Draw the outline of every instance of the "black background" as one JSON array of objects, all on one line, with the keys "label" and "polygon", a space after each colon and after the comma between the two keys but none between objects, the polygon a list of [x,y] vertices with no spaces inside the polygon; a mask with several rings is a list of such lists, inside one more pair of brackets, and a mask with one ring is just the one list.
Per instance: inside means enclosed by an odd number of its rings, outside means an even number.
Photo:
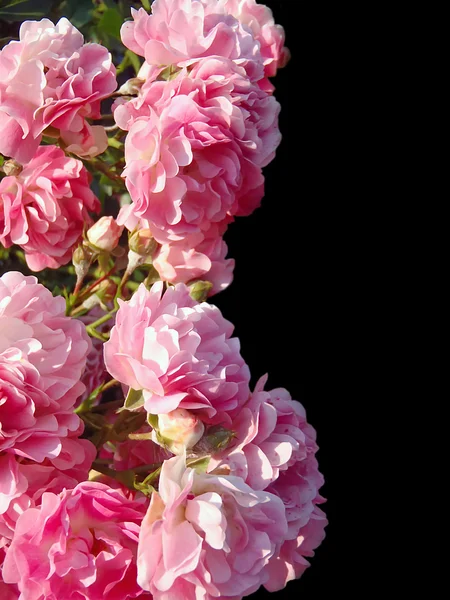
[{"label": "black background", "polygon": [[[235,334],[241,339],[242,353],[251,370],[253,384],[263,373],[269,373],[267,388],[284,387],[305,406],[309,421],[318,431],[318,461],[327,483],[320,492],[329,500],[323,506],[329,521],[326,538],[300,580],[289,583],[285,590],[270,594],[261,589],[251,598],[276,600],[299,597],[305,600],[328,597],[337,592],[348,598],[350,580],[355,583],[358,575],[354,566],[354,554],[363,549],[351,548],[348,510],[352,500],[349,486],[357,458],[347,455],[345,425],[351,415],[351,404],[355,390],[354,354],[348,350],[352,315],[361,299],[355,282],[360,274],[354,258],[358,251],[350,220],[349,199],[354,178],[346,145],[342,109],[346,88],[342,59],[345,41],[334,30],[333,19],[340,16],[320,6],[312,9],[297,0],[265,0],[274,12],[275,20],[285,28],[287,45],[291,52],[291,61],[274,79],[276,97],[281,104],[280,127],[283,138],[275,159],[265,170],[266,190],[261,207],[250,217],[237,219],[226,235],[230,256],[236,259],[235,276],[232,285],[212,300],[235,325]],[[357,597],[366,597],[361,589]]]}]

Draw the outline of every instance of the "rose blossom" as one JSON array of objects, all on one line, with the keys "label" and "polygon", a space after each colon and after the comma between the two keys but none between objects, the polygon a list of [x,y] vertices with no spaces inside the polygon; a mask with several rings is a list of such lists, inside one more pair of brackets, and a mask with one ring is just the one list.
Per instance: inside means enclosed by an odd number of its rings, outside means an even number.
[{"label": "rose blossom", "polygon": [[147,220],[155,238],[162,244],[184,239],[189,235],[205,234],[212,224],[220,224],[234,215],[248,215],[259,206],[263,193],[264,180],[261,169],[270,162],[281,139],[278,127],[279,106],[275,99],[250,82],[242,69],[227,59],[213,57],[198,61],[169,81],[150,79],[144,84],[138,98],[127,103],[117,102],[114,113],[117,124],[128,132],[125,145],[126,168],[123,173],[133,204],[124,209],[119,221],[124,223],[131,212],[138,218]]},{"label": "rose blossom", "polygon": [[91,453],[93,446],[89,441],[77,439],[83,430],[83,423],[73,411],[76,400],[84,392],[84,386],[80,381],[90,344],[84,325],[79,321],[65,316],[65,300],[61,297],[53,297],[50,291],[38,283],[36,277],[27,277],[17,272],[8,272],[0,278],[0,483],[0,513],[4,513],[12,501],[28,491],[29,482],[22,468],[23,462],[42,463],[47,460],[58,470],[69,470],[94,458]]},{"label": "rose blossom", "polygon": [[63,449],[58,458],[59,469],[55,467],[52,460],[46,459],[40,464],[24,459],[17,460],[11,456],[3,460],[2,473],[9,471],[15,471],[16,487],[20,487],[23,481],[26,486],[26,491],[18,493],[11,501],[11,487],[7,490],[0,489],[0,503],[2,503],[2,496],[9,504],[8,508],[0,516],[0,546],[7,547],[12,539],[18,517],[28,508],[39,506],[44,492],[52,492],[57,493],[74,487],[79,483],[88,479],[92,463],[96,456],[96,449],[92,443],[84,439],[73,438],[66,438],[63,443]]},{"label": "rose blossom", "polygon": [[168,413],[178,407],[198,411],[202,419],[211,422],[229,422],[231,417],[229,413],[245,402],[249,394],[249,371],[240,354],[239,340],[231,337],[233,325],[225,320],[217,308],[207,303],[198,303],[190,297],[188,288],[182,284],[168,288],[162,296],[163,282],[156,282],[149,291],[142,284],[129,302],[119,301],[120,306],[109,341],[104,344],[106,366],[110,374],[119,381],[135,390],[142,390],[145,408],[150,414]]},{"label": "rose blossom", "polygon": [[265,492],[254,491],[238,477],[201,474],[186,466],[184,455],[167,460],[162,466],[158,492],[153,492],[150,505],[140,530],[137,565],[139,585],[152,593],[154,600],[194,600],[199,597],[205,600],[223,596],[236,600],[257,590],[267,577],[264,568],[272,555],[276,552],[286,533],[286,521],[283,505],[279,498]]},{"label": "rose blossom", "polygon": [[136,582],[136,552],[141,521],[148,501],[142,496],[133,500],[125,496],[122,491],[97,482],[85,482],[60,494],[44,493],[40,507],[27,509],[18,519],[13,540],[7,552],[3,568],[3,580],[7,583],[17,583],[24,598],[60,598],[77,597],[86,599],[101,598],[109,600],[147,596]]},{"label": "rose blossom", "polygon": [[249,77],[256,79],[260,78],[263,59],[260,53],[259,43],[255,40],[252,31],[242,25],[238,20],[228,13],[222,2],[212,2],[208,0],[154,0],[150,16],[143,8],[137,10],[131,9],[133,20],[124,23],[121,30],[121,37],[124,45],[139,55],[144,56],[148,65],[179,65],[196,58],[215,56],[227,58],[244,67]]},{"label": "rose blossom", "polygon": [[86,235],[90,243],[97,249],[107,252],[111,252],[117,245],[123,230],[123,226],[119,226],[114,218],[110,216],[103,216],[89,228]]},{"label": "rose blossom", "polygon": [[203,279],[212,283],[212,287],[208,295],[212,295],[225,289],[232,282],[235,260],[226,258],[228,248],[222,237],[227,227],[227,220],[220,224],[213,224],[204,234],[187,236],[184,240],[171,242],[162,245],[153,259],[153,265],[158,272],[162,280],[172,283],[187,283],[194,280]]},{"label": "rose blossom", "polygon": [[263,390],[267,377],[263,377],[257,384],[255,391],[235,419],[232,426],[236,436],[225,450],[213,456],[208,466],[209,470],[226,467],[231,474],[242,477],[254,489],[265,490],[281,498],[285,505],[288,528],[286,539],[279,552],[270,560],[267,570],[270,576],[265,586],[269,591],[275,591],[283,588],[289,580],[299,577],[309,564],[304,557],[314,555],[313,551],[324,538],[324,529],[327,523],[325,516],[318,506],[325,501],[318,493],[325,480],[319,471],[315,455],[318,449],[315,429],[307,422],[305,410],[300,403],[292,400],[290,394],[284,389],[277,389],[267,392]]},{"label": "rose blossom", "polygon": [[249,28],[254,37],[260,44],[260,50],[265,68],[265,73],[266,77],[272,77],[276,75],[277,69],[285,66],[289,59],[290,55],[289,50],[284,46],[285,36],[283,27],[275,24],[273,17],[272,10],[268,7],[253,0],[222,0],[226,11],[237,19],[243,26]]},{"label": "rose blossom", "polygon": [[47,267],[56,268],[70,261],[73,248],[78,244],[85,225],[92,222],[89,212],[100,212],[100,203],[89,187],[89,175],[81,161],[67,157],[61,149],[55,146],[43,146],[38,148],[34,157],[17,175],[4,177],[0,182],[0,241],[6,248],[17,243],[24,251],[28,266],[36,272]]},{"label": "rose blossom", "polygon": [[100,117],[100,102],[116,89],[115,69],[108,50],[99,44],[84,44],[83,35],[65,18],[61,18],[55,26],[49,19],[22,22],[19,34],[20,39],[9,43],[0,52],[0,127],[2,131],[0,142],[0,152],[23,163],[30,161],[35,153],[45,129],[51,126],[53,130],[59,130],[68,144],[72,144],[72,151],[77,151],[82,155],[92,155],[91,147],[96,146],[96,153],[103,152],[108,144],[103,128],[89,126],[85,118],[95,119]]}]

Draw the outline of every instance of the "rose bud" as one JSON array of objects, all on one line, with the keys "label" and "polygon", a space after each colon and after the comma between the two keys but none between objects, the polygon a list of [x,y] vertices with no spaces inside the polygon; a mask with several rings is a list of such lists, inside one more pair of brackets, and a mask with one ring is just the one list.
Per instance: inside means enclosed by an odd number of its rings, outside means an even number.
[{"label": "rose bud", "polygon": [[130,236],[129,241],[129,249],[135,253],[141,256],[148,256],[154,253],[158,246],[158,244],[152,235],[150,229],[141,229],[136,231]]},{"label": "rose bud", "polygon": [[165,447],[175,454],[180,454],[186,449],[192,448],[202,438],[204,431],[204,426],[201,420],[191,412],[184,409],[178,408],[166,414],[158,414],[158,424],[154,429],[152,437],[153,441]]},{"label": "rose bud", "polygon": [[91,245],[96,249],[106,252],[111,252],[117,245],[123,230],[123,226],[119,226],[113,217],[109,216],[102,216],[87,232],[87,237]]}]

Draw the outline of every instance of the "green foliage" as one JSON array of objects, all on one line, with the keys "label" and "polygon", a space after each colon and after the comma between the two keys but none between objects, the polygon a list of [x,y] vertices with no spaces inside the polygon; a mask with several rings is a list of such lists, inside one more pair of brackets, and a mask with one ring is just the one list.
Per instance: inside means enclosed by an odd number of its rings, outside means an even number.
[{"label": "green foliage", "polygon": [[10,22],[21,21],[29,19],[40,19],[48,15],[52,9],[55,3],[54,0],[39,0],[39,3],[34,0],[7,0],[0,8],[0,19]]}]

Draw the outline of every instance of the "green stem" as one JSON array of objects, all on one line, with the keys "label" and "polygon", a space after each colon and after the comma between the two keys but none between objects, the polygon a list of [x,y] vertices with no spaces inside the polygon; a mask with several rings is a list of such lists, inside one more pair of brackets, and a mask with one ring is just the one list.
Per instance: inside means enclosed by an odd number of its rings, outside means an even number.
[{"label": "green stem", "polygon": [[106,314],[98,319],[92,323],[88,325],[88,328],[96,329],[96,328],[110,320],[110,319],[114,317],[116,311],[115,310],[111,312]]},{"label": "green stem", "polygon": [[112,172],[105,163],[98,159],[96,159],[92,161],[92,165],[101,172],[105,175],[111,180],[117,182],[118,182],[123,185],[124,181],[121,176],[116,173]]},{"label": "green stem", "polygon": [[126,270],[117,288],[117,290],[113,301],[114,303],[114,308],[116,312],[119,308],[118,300],[121,296],[122,292],[124,286],[128,280],[131,274]]},{"label": "green stem", "polygon": [[86,329],[87,332],[90,336],[100,340],[103,342],[107,341],[106,340],[104,336],[96,331],[97,330],[93,329],[89,326],[87,326]]}]

